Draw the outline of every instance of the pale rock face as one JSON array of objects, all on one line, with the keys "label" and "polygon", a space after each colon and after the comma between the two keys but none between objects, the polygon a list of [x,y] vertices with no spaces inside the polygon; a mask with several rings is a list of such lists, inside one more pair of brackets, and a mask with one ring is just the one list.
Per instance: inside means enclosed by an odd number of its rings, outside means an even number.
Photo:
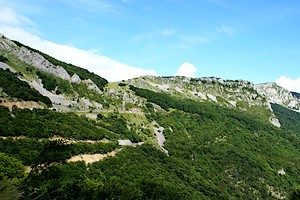
[{"label": "pale rock face", "polygon": [[99,103],[93,101],[93,105],[98,109],[102,109],[103,107],[103,105]]},{"label": "pale rock face", "polygon": [[175,87],[175,90],[180,93],[183,93],[182,89],[178,87]]},{"label": "pale rock face", "polygon": [[118,144],[121,146],[131,146],[132,144],[132,142],[128,139],[126,140],[118,140]]},{"label": "pale rock face", "polygon": [[212,101],[217,103],[218,102],[216,98],[217,97],[211,94],[207,94],[207,97],[212,100]]},{"label": "pale rock face", "polygon": [[269,122],[270,120],[270,124],[271,123],[275,126],[279,128],[281,127],[281,125],[279,121],[276,117],[270,117]]},{"label": "pale rock face", "polygon": [[0,68],[5,69],[3,70],[9,69],[11,72],[16,73],[16,70],[15,70],[11,67],[5,63],[1,62],[0,63]]},{"label": "pale rock face", "polygon": [[286,173],[283,168],[282,169],[278,171],[278,174],[283,176],[287,174]]},{"label": "pale rock face", "polygon": [[35,67],[47,73],[53,74],[53,75],[61,78],[65,80],[70,80],[70,76],[64,68],[60,66],[55,66],[39,54],[31,51],[24,47],[19,47],[13,43],[13,42],[8,39],[3,39],[0,43],[0,48],[1,48],[8,51],[19,58],[21,60],[26,63]]},{"label": "pale rock face", "polygon": [[41,94],[45,96],[49,97],[52,103],[59,104],[64,106],[68,106],[68,105],[72,104],[72,101],[71,101],[62,95],[57,95],[50,92],[44,88],[42,84],[37,82],[37,81],[34,80],[28,83],[34,88]]},{"label": "pale rock face", "polygon": [[2,42],[0,42],[0,47],[3,49],[8,50],[12,48],[17,48],[16,44],[10,40],[8,39],[4,39],[1,37],[2,38]]},{"label": "pale rock face", "polygon": [[11,52],[18,57],[18,58],[26,63],[31,65],[47,73],[53,74],[53,75],[61,78],[65,80],[70,80],[70,77],[66,70],[63,67],[59,66],[55,66],[51,63],[38,53],[32,52],[24,47],[20,47],[22,48],[16,49],[15,51]]},{"label": "pale rock face", "polygon": [[86,84],[89,90],[93,90],[100,94],[102,94],[103,93],[93,81],[89,79],[81,81]]},{"label": "pale rock face", "polygon": [[71,83],[75,83],[79,84],[81,81],[80,77],[76,74],[73,74],[72,78],[71,76]]},{"label": "pale rock face", "polygon": [[202,99],[207,100],[207,98],[206,94],[200,92],[192,91],[191,93],[194,95],[196,95]]},{"label": "pale rock face", "polygon": [[93,105],[89,100],[85,98],[81,98],[80,100],[87,106],[92,107]]},{"label": "pale rock face", "polygon": [[86,117],[93,119],[97,119],[97,114],[88,113],[87,115],[86,113]]},{"label": "pale rock face", "polygon": [[167,91],[168,90],[170,86],[167,84],[162,84],[164,85],[159,84],[149,83],[149,84],[162,90]]},{"label": "pale rock face", "polygon": [[159,126],[157,123],[158,122],[153,121],[152,123],[154,131],[156,135],[157,141],[160,148],[167,154],[168,154],[168,152],[164,147],[164,143],[166,140],[163,134],[164,129],[165,131],[164,127]]},{"label": "pale rock face", "polygon": [[297,99],[299,98],[293,96],[291,92],[281,87],[274,83],[267,83],[263,84],[260,84],[256,85],[256,88],[259,93],[266,98],[268,102],[274,103],[293,109],[299,110],[300,106],[300,99]]},{"label": "pale rock face", "polygon": [[229,103],[235,107],[236,107],[237,102],[235,101],[228,101]]}]

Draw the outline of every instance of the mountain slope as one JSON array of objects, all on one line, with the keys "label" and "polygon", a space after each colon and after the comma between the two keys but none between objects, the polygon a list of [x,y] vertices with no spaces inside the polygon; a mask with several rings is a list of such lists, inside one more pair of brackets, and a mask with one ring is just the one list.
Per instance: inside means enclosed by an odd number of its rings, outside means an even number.
[{"label": "mountain slope", "polygon": [[[274,84],[255,85],[247,81],[239,80],[223,80],[219,78],[156,77],[146,76],[114,83],[108,83],[103,79],[83,69],[61,62],[27,46],[14,42],[2,37],[0,41],[1,64],[1,68],[0,99],[0,161],[0,183],[16,194],[22,194],[21,199],[288,199],[299,185],[300,163],[299,152],[300,136],[298,131],[300,126],[300,113],[289,108],[298,109],[299,96],[283,89]],[[26,93],[18,96],[16,86]],[[10,165],[2,165],[6,159],[12,160]],[[28,173],[22,172],[21,167],[25,167]],[[15,171],[19,172],[14,175],[8,172]],[[43,99],[51,100],[48,105]],[[25,104],[32,101],[36,104]],[[36,105],[27,108],[26,105]],[[17,182],[12,181],[13,177]]]},{"label": "mountain slope", "polygon": [[99,109],[103,107],[104,101],[101,95],[103,93],[103,89],[107,82],[106,80],[86,70],[57,60],[49,56],[31,48],[21,44],[21,43],[12,41],[2,36],[0,39],[0,52],[2,57],[6,59],[6,64],[2,63],[0,67],[4,69],[9,68],[9,70],[17,73],[18,78],[27,83],[41,94],[49,98],[53,104],[53,108],[60,110],[81,110],[88,111],[92,109]]}]

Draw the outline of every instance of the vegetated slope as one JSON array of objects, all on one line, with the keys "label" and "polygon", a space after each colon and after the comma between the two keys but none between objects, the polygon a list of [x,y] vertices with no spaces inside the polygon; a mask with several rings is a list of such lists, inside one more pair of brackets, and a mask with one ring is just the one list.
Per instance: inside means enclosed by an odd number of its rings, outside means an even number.
[{"label": "vegetated slope", "polygon": [[[103,117],[96,122],[90,120],[84,116],[79,116],[73,113],[61,113],[50,110],[42,109],[19,109],[14,106],[11,112],[5,107],[0,106],[0,131],[1,135],[0,142],[0,151],[21,161],[24,165],[43,169],[47,169],[51,164],[60,163],[64,163],[72,156],[83,154],[102,154],[113,151],[118,148],[117,142],[116,138],[130,138],[132,136],[137,137],[136,135],[120,125],[124,120],[114,116]],[[113,118],[113,123],[107,124],[104,123]],[[116,125],[112,128],[108,125]],[[108,141],[100,141],[105,138]],[[70,143],[70,139],[75,142]],[[50,139],[55,137],[59,139]]]},{"label": "vegetated slope", "polygon": [[0,86],[2,89],[2,91],[11,97],[24,100],[27,101],[36,101],[36,102],[40,101],[44,103],[49,106],[53,105],[52,104],[49,98],[42,95],[39,92],[34,89],[30,87],[28,83],[17,78],[17,76],[8,70],[4,70],[0,68]]},{"label": "vegetated slope", "polygon": [[[164,134],[166,138],[165,147],[168,151],[169,155],[148,144],[136,147],[125,147],[114,157],[107,158],[100,162],[92,163],[87,166],[80,162],[74,163],[64,163],[63,160],[70,155],[71,150],[61,147],[50,147],[56,149],[56,160],[60,164],[50,165],[41,172],[31,173],[29,177],[22,182],[24,189],[24,198],[53,199],[64,199],[68,198],[85,199],[199,199],[270,199],[287,197],[298,183],[300,166],[299,149],[295,144],[299,144],[299,136],[273,126],[269,123],[242,111],[224,108],[208,102],[193,102],[180,100],[165,94],[153,93],[146,98],[153,103],[154,98],[166,95],[163,99],[157,98],[156,103],[167,110],[163,112],[155,112],[150,106],[148,117],[149,121],[156,120],[164,129]],[[109,127],[113,120],[96,123],[102,127],[105,123]],[[281,176],[277,172],[283,168],[286,174]],[[58,119],[60,126],[68,123]],[[43,157],[50,159],[52,154]],[[12,152],[7,152],[10,156],[14,156]],[[48,152],[43,150],[42,146],[40,152]],[[143,90],[144,94],[149,91]],[[9,116],[8,110],[5,115]]]}]

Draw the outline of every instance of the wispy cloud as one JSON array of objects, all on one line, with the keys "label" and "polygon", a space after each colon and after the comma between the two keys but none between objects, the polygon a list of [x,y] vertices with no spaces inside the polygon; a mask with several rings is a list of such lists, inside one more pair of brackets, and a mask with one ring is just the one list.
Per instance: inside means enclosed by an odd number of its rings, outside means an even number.
[{"label": "wispy cloud", "polygon": [[185,35],[178,35],[177,41],[174,43],[170,44],[170,46],[171,48],[184,50],[192,48],[196,46],[197,46],[209,43],[211,42],[210,38],[207,37],[201,34],[187,35],[183,34]]},{"label": "wispy cloud", "polygon": [[276,83],[280,86],[287,89],[287,90],[296,92],[300,93],[300,77],[296,79],[289,78],[284,76],[282,76],[276,80]]},{"label": "wispy cloud", "polygon": [[76,0],[70,1],[64,0],[66,1],[62,2],[71,8],[75,8],[79,10],[81,12],[83,11],[91,13],[99,13],[103,15],[111,14],[114,16],[118,17],[122,15],[122,12],[120,11],[118,5],[120,5],[113,2],[115,1],[101,0]]},{"label": "wispy cloud", "polygon": [[[132,41],[135,42],[141,43],[145,43],[146,45],[157,46],[159,45],[160,47],[165,46],[168,48],[175,49],[188,49],[195,46],[204,44],[210,42],[210,39],[203,34],[184,34],[179,31],[175,29],[169,28],[165,28],[167,29],[157,30],[143,34],[139,34],[132,37]],[[160,43],[156,42],[158,41],[163,41]]]},{"label": "wispy cloud", "polygon": [[127,65],[111,58],[100,54],[98,51],[92,50],[87,50],[81,49],[68,45],[60,44],[43,39],[37,35],[26,30],[23,26],[26,25],[29,19],[15,12],[11,8],[4,14],[5,9],[0,8],[0,30],[5,36],[23,43],[37,49],[50,55],[60,60],[70,63],[74,64],[87,69],[111,81],[118,81],[123,79],[127,79],[137,77],[143,75],[156,75],[156,72],[153,70],[148,70],[140,68]]},{"label": "wispy cloud", "polygon": [[132,39],[135,42],[143,42],[148,40],[159,39],[165,39],[165,37],[175,36],[176,38],[176,33],[177,33],[175,29],[169,28],[165,28],[167,29],[157,30],[151,31],[147,33],[138,34],[133,36]]},{"label": "wispy cloud", "polygon": [[235,35],[235,31],[231,26],[225,25],[221,25],[223,26],[216,27],[217,32],[224,34],[226,34],[228,36],[233,36]]},{"label": "wispy cloud", "polygon": [[207,43],[211,41],[206,37],[200,34],[195,34],[193,35],[185,35],[181,36],[181,39],[183,43],[191,45],[197,45]]},{"label": "wispy cloud", "polygon": [[78,0],[79,3],[86,6],[91,7],[95,9],[102,10],[110,11],[113,10],[111,4],[110,4],[103,0],[87,0],[89,1],[83,0]]},{"label": "wispy cloud", "polygon": [[28,18],[15,12],[14,10],[8,7],[0,7],[0,22],[1,24],[5,24],[15,26],[34,26],[35,24]]},{"label": "wispy cloud", "polygon": [[209,2],[221,7],[233,10],[236,8],[231,4],[227,2],[229,1],[225,0],[206,0]]},{"label": "wispy cloud", "polygon": [[19,14],[14,10],[9,7],[0,7],[0,24],[3,25],[14,27],[20,27],[24,29],[25,30],[32,32],[36,34],[39,34],[39,32],[37,28],[37,25],[28,18],[20,14]]}]

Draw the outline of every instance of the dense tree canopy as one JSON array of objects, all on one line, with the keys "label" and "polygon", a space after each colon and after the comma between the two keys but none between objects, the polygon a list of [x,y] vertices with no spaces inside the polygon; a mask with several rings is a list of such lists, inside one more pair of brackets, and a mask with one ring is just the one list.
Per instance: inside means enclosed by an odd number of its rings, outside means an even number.
[{"label": "dense tree canopy", "polygon": [[27,82],[23,81],[22,81],[14,74],[8,70],[6,70],[0,69],[0,86],[6,94],[10,95],[12,97],[27,101],[36,101],[36,102],[40,101],[44,103],[49,106],[53,105],[49,98],[42,95],[39,92],[32,88],[30,86]]}]

